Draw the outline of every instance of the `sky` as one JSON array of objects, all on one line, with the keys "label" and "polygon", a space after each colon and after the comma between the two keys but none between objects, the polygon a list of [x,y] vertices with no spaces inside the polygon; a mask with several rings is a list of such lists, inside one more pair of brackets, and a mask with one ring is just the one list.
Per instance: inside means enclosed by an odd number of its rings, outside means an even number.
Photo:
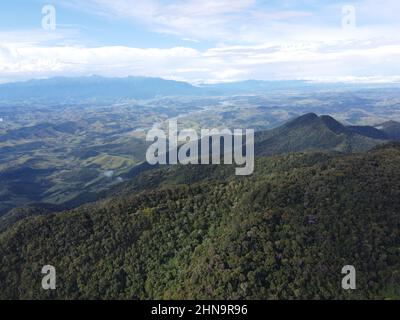
[{"label": "sky", "polygon": [[149,76],[199,83],[227,82],[251,79],[268,80],[305,79],[318,81],[385,82],[400,82],[400,0],[356,0],[344,2],[328,0],[111,0],[2,0],[0,6],[0,83],[61,76],[83,76],[98,75],[110,77]]}]

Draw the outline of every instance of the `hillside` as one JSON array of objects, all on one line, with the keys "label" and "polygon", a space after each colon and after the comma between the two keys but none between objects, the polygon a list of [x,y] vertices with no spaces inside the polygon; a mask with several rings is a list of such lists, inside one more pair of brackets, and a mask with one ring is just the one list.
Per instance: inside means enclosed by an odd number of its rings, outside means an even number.
[{"label": "hillside", "polygon": [[272,130],[260,132],[256,135],[256,145],[255,150],[257,155],[272,155],[290,152],[317,151],[332,151],[348,153],[366,151],[377,145],[389,140],[384,132],[372,127],[364,126],[344,126],[333,118],[325,115],[319,116],[313,113],[308,113]]},{"label": "hillside", "polygon": [[395,121],[387,121],[375,127],[378,129],[386,133],[389,138],[395,140],[399,140],[400,138],[400,123]]},{"label": "hillside", "polygon": [[[0,148],[0,150],[11,149],[0,157],[4,164],[3,171],[0,164],[0,178],[2,182],[0,189],[0,216],[17,207],[40,202],[51,203],[69,210],[77,206],[114,193],[113,189],[120,190],[117,185],[123,181],[129,181],[140,173],[154,168],[146,163],[142,163],[147,146],[143,138],[128,136],[121,139],[118,132],[113,139],[113,132],[100,134],[102,143],[94,143],[88,136],[83,144],[82,133],[74,134],[70,133],[80,127],[67,122],[54,125],[44,124],[22,129],[11,130],[3,136],[8,142],[11,137],[24,139],[33,138],[25,141],[42,141],[46,146],[28,156],[28,151],[19,150],[17,146]],[[347,153],[366,151],[377,145],[388,142],[389,138],[385,132],[369,126],[345,126],[329,116],[318,116],[313,113],[309,113],[286,123],[272,130],[257,132],[255,150],[257,156],[269,156],[294,152],[325,151]],[[181,181],[180,174],[171,170],[162,172],[169,178],[157,177],[151,182],[145,180],[137,186],[141,191],[160,179]],[[55,151],[59,159],[57,163],[49,150],[51,145],[55,146]],[[26,160],[22,165],[18,162],[12,166],[6,165],[13,163],[12,159],[22,160],[25,156]],[[3,224],[9,225],[8,216],[0,220],[0,230]],[[59,146],[60,141],[64,142],[65,148]],[[113,177],[107,177],[104,172],[109,172]],[[33,158],[44,160],[34,163]],[[206,178],[207,172],[201,177]],[[94,140],[99,136],[94,134]],[[31,207],[27,212],[33,212]],[[16,221],[14,215],[11,221]],[[49,138],[43,138],[48,134]]]},{"label": "hillside", "polygon": [[[239,178],[233,175],[233,167],[219,166],[210,168],[206,166],[164,168],[170,173],[148,172],[145,180],[149,184],[145,191],[126,190],[126,195],[117,196],[67,212],[25,219],[0,235],[0,254],[2,261],[0,268],[0,298],[56,298],[160,299],[169,298],[255,299],[329,299],[400,298],[400,260],[398,231],[400,222],[400,144],[389,144],[362,154],[340,155],[321,153],[294,154],[258,158],[254,176]],[[41,267],[47,263],[57,267],[57,290],[50,292],[40,291]],[[341,268],[349,263],[357,268],[357,290],[348,292],[341,289]],[[166,179],[157,181],[159,175]]]},{"label": "hillside", "polygon": [[58,124],[53,125],[49,123],[42,123],[37,125],[11,130],[0,136],[0,144],[1,142],[36,139],[37,140],[49,138],[59,138],[63,134],[74,134],[79,128],[77,124],[72,122],[68,122],[64,123]]},{"label": "hillside", "polygon": [[54,205],[43,203],[36,203],[38,204],[33,204],[23,207],[13,209],[8,212],[4,215],[0,217],[0,233],[4,231],[9,228],[17,222],[23,219],[30,217],[42,215],[51,214],[62,210],[63,209]]}]

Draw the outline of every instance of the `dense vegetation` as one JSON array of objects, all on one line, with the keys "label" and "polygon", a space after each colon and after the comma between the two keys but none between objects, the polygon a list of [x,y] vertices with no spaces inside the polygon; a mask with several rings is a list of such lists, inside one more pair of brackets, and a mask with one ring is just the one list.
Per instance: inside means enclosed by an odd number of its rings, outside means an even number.
[{"label": "dense vegetation", "polygon": [[345,126],[329,116],[318,116],[313,113],[308,113],[272,130],[259,132],[256,136],[256,153],[259,155],[273,155],[291,152],[312,151],[334,151],[347,153],[365,151],[390,139],[386,133],[371,126]]},{"label": "dense vegetation", "polygon": [[[363,154],[343,155],[324,153],[299,153],[257,159],[255,173],[250,177],[235,177],[231,167],[223,166],[212,167],[204,166],[166,168],[147,172],[120,187],[117,196],[55,215],[37,216],[22,220],[0,235],[0,298],[7,299],[49,298],[126,299],[178,298],[269,299],[321,299],[400,298],[400,144],[382,146]],[[57,271],[57,290],[45,291],[41,289],[41,267],[48,264],[55,266]],[[347,292],[341,288],[342,266],[354,265],[357,271],[357,290]]]},{"label": "dense vegetation", "polygon": [[[71,209],[83,204],[97,199],[99,194],[107,192],[117,184],[129,180],[143,169],[142,163],[148,146],[145,140],[144,131],[136,130],[138,126],[147,126],[159,120],[157,112],[153,113],[151,106],[135,106],[134,114],[131,107],[123,106],[115,109],[96,107],[80,110],[83,118],[78,121],[72,116],[78,112],[75,108],[66,111],[65,121],[56,120],[59,114],[49,115],[49,122],[34,125],[11,128],[2,132],[0,127],[0,217],[15,208],[38,203],[48,203],[66,209]],[[345,126],[328,116],[319,117],[312,112],[286,123],[272,130],[259,130],[256,135],[256,155],[273,155],[291,152],[312,151],[336,151],[349,153],[368,150],[377,145],[392,139],[396,140],[400,133],[399,124],[395,122],[381,126],[390,129],[390,133],[368,126]],[[223,111],[222,121],[230,122],[225,116],[234,121],[232,125],[242,126],[251,123],[257,126],[253,120],[254,114],[244,122],[242,114],[248,114],[247,109],[236,115]],[[170,117],[187,111],[184,102],[182,106],[176,106],[176,110],[170,108],[166,114]],[[237,118],[243,119],[243,124],[236,123]],[[188,126],[200,126],[192,121]],[[263,111],[264,117],[269,117],[268,112]],[[258,121],[269,123],[263,117]],[[41,120],[44,115],[37,115]],[[68,120],[71,116],[75,121]]]}]

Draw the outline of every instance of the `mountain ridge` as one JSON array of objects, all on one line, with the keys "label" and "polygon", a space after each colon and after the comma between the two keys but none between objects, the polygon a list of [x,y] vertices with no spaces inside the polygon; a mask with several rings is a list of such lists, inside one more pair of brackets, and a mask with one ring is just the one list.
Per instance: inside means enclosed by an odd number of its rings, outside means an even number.
[{"label": "mountain ridge", "polygon": [[[0,267],[1,299],[274,299],[387,299],[400,297],[398,268],[400,264],[398,232],[400,203],[400,143],[393,143],[359,154],[328,156],[318,153],[284,155],[258,158],[255,176],[239,178],[229,174],[227,179],[199,181],[191,184],[181,183],[115,197],[59,214],[41,216],[25,219],[0,235],[0,254],[4,259]],[[50,263],[57,268],[57,290],[40,291],[38,283],[42,266]],[[340,287],[341,269],[346,264],[353,264],[362,275],[357,281],[357,290],[350,292]],[[227,169],[223,166],[218,166],[209,179]]]},{"label": "mountain ridge", "polygon": [[[372,138],[368,134],[364,136],[364,131],[370,132],[369,126],[362,130],[358,127],[358,132],[352,127],[344,126],[333,118],[325,115],[319,116],[314,113],[309,113],[292,120],[275,129],[256,132],[255,137],[255,156],[271,156],[290,153],[303,152],[322,152],[345,153],[360,152],[368,150],[376,146],[391,141]],[[10,184],[10,190],[16,190],[17,186],[21,190],[27,190],[26,197],[34,203],[41,203],[40,192],[46,192],[45,175],[53,173],[53,171],[37,170],[27,167],[19,169],[13,169],[0,173],[5,189]],[[97,193],[85,190],[77,191],[75,197],[67,198],[64,202],[55,204],[66,209],[70,209],[88,202],[107,197],[108,192],[115,192],[109,188]],[[130,181],[145,172],[156,169],[157,167],[144,162],[133,167],[119,176],[124,181]],[[29,176],[29,184],[15,179],[23,175]],[[70,130],[76,127],[69,125],[60,124],[57,128]],[[25,213],[21,215],[12,215],[11,221],[15,221],[17,217],[24,217]],[[144,184],[149,186],[155,185],[144,180]],[[32,183],[35,179],[35,175],[39,179],[37,184]],[[221,152],[225,149],[221,143]],[[5,192],[2,199],[7,199]],[[177,180],[183,179],[177,175]],[[5,221],[0,223],[6,224],[9,222]],[[25,130],[23,134],[30,133]],[[200,169],[199,174],[204,175]],[[160,180],[154,176],[155,181]],[[163,171],[164,175],[169,171]],[[30,208],[27,212],[33,212]],[[54,125],[49,127],[53,129]]]},{"label": "mountain ridge", "polygon": [[361,127],[345,126],[330,116],[326,115],[319,116],[314,113],[309,113],[292,120],[274,129],[256,133],[256,146],[255,150],[257,155],[270,155],[291,152],[318,151],[353,152],[358,152],[365,151],[379,144],[389,141],[388,137],[384,132],[372,127]]}]

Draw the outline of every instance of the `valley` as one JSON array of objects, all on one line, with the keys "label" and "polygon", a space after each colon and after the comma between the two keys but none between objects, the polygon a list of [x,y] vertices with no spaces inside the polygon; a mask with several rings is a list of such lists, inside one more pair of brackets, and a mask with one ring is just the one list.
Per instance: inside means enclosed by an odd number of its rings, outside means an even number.
[{"label": "valley", "polygon": [[[99,194],[130,178],[135,167],[143,163],[148,145],[145,140],[146,132],[156,125],[166,129],[168,120],[178,118],[179,128],[193,128],[199,131],[203,128],[233,128],[244,129],[251,128],[263,133],[265,142],[270,145],[260,153],[271,154],[291,151],[314,150],[327,148],[341,152],[362,151],[372,147],[380,140],[397,139],[400,98],[396,89],[365,89],[360,91],[348,90],[336,92],[317,91],[311,94],[298,89],[289,91],[281,90],[269,93],[255,92],[239,95],[222,95],[161,97],[143,100],[128,100],[111,103],[99,102],[76,104],[67,102],[39,103],[29,100],[3,102],[0,108],[0,116],[3,120],[0,125],[0,215],[15,208],[36,203],[46,203],[60,206],[67,209],[96,199]],[[285,145],[286,132],[280,134],[276,131],[267,131],[281,126],[288,121],[309,112],[320,114],[329,114],[344,125],[360,126],[389,124],[388,130],[395,132],[389,137],[370,136],[359,132],[349,138],[349,132],[339,137],[328,128],[326,140],[331,141],[326,146],[317,141],[324,128],[314,129],[309,133],[292,131],[294,136],[304,135],[304,142],[294,146]],[[268,136],[278,134],[271,142]]]},{"label": "valley", "polygon": [[[141,100],[130,99],[111,102],[73,103],[63,102],[47,104],[30,101],[6,103],[0,107],[0,116],[5,120],[0,123],[0,266],[1,299],[167,299],[394,299],[400,298],[398,267],[400,263],[398,250],[400,170],[400,129],[399,96],[396,88],[381,90],[376,89],[300,92],[243,93],[237,95],[163,96]],[[180,128],[216,128],[255,129],[255,155],[254,174],[247,176],[235,176],[235,165],[149,165],[145,160],[147,148],[146,133],[153,127],[166,129],[170,119],[176,120]],[[38,270],[49,263],[57,269],[57,290],[37,290]],[[348,264],[356,266],[358,274],[357,291],[344,291],[340,289],[341,268]]]}]

